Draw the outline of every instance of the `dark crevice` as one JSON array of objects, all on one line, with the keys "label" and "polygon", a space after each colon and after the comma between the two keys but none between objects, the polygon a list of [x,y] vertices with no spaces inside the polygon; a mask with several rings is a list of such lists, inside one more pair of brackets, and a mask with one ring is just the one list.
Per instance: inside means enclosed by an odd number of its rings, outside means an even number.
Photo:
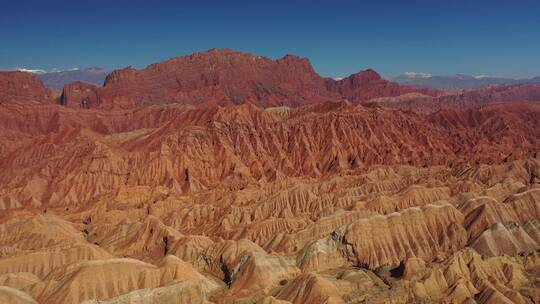
[{"label": "dark crevice", "polygon": [[231,287],[232,283],[232,276],[228,268],[224,262],[221,267],[222,272],[223,270],[224,276],[223,281],[226,283],[229,288]]},{"label": "dark crevice", "polygon": [[184,179],[186,182],[189,181],[189,172],[188,168],[185,168],[184,172],[185,176],[185,179]]},{"label": "dark crevice", "polygon": [[168,254],[169,246],[169,238],[166,236],[163,237],[164,247],[164,255],[167,255]]},{"label": "dark crevice", "polygon": [[391,277],[398,278],[402,277],[404,273],[405,269],[405,264],[401,261],[399,266],[394,268],[390,270]]}]

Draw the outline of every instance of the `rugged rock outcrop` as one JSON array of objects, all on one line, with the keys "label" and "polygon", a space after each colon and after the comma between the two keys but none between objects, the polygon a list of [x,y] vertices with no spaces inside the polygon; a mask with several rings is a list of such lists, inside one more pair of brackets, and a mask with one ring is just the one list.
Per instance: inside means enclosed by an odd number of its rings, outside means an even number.
[{"label": "rugged rock outcrop", "polygon": [[62,93],[60,97],[60,103],[61,105],[73,108],[82,108],[87,109],[97,107],[99,103],[98,92],[98,86],[78,81],[64,85]]},{"label": "rugged rock outcrop", "polygon": [[538,227],[539,225],[537,220],[536,220],[525,223],[526,229],[516,224],[505,225],[500,223],[495,224],[489,229],[483,232],[471,245],[476,251],[482,254],[491,256],[508,255],[514,256],[522,253],[529,254],[540,249],[540,244],[532,237],[537,237],[539,234]]},{"label": "rugged rock outcrop", "polygon": [[351,75],[343,79],[336,81],[328,81],[328,87],[330,91],[338,92],[343,97],[353,102],[364,102],[376,98],[389,97],[393,97],[414,92],[430,96],[435,96],[439,94],[437,91],[428,89],[421,89],[402,85],[383,79],[378,73],[371,69],[369,69]]},{"label": "rugged rock outcrop", "polygon": [[459,211],[449,204],[442,204],[438,205],[428,205],[420,207],[414,207],[384,216],[367,217],[351,223],[338,232],[338,238],[343,238],[342,242],[346,245],[347,255],[357,265],[371,269],[377,268],[384,265],[392,265],[396,267],[407,258],[419,257],[426,261],[431,261],[436,258],[444,258],[464,247],[467,241],[466,230],[462,227],[463,217]]},{"label": "rugged rock outcrop", "polygon": [[[30,111],[39,117],[34,125],[19,125],[27,116],[18,114],[20,104],[5,107],[7,120],[0,127],[7,134],[17,134],[16,138],[6,136],[0,165],[5,173],[0,178],[0,206],[5,208],[79,205],[125,186],[163,186],[177,193],[195,192],[213,188],[238,189],[294,177],[322,177],[350,172],[359,172],[373,165],[408,164],[418,166],[495,163],[533,157],[538,151],[540,128],[540,106],[533,104],[495,106],[479,109],[430,114],[408,114],[398,110],[381,110],[341,103],[337,109],[323,110],[318,107],[302,108],[292,111],[287,119],[250,105],[230,107],[156,107],[112,114],[89,111],[76,111],[50,105]],[[404,201],[397,207],[370,204],[374,211],[399,209],[411,204]],[[440,200],[444,197],[444,189],[436,195]]]},{"label": "rugged rock outcrop", "polygon": [[118,108],[130,108],[154,104],[177,103],[187,104],[216,103],[223,105],[249,103],[264,107],[287,106],[293,107],[330,100],[337,101],[344,98],[354,102],[359,102],[378,97],[395,96],[412,92],[417,92],[434,95],[438,92],[422,89],[415,89],[385,80],[372,70],[360,72],[340,81],[323,78],[314,71],[308,59],[292,55],[288,55],[276,60],[226,49],[213,49],[206,52],[196,53],[189,56],[179,57],[151,65],[140,71],[130,67],[115,71],[108,75],[102,88],[88,87],[81,89],[81,83],[65,85],[62,100],[63,105],[86,105],[83,107]]},{"label": "rugged rock outcrop", "polygon": [[12,72],[0,72],[0,103],[7,103],[15,101],[19,102],[22,101],[52,101],[52,94],[37,77],[29,73],[14,71]]},{"label": "rugged rock outcrop", "polygon": [[[417,168],[406,166],[379,166],[359,175],[336,176],[297,183],[275,182],[264,187],[233,191],[205,190],[200,195],[178,196],[165,188],[142,186],[127,188],[76,209],[50,208],[46,215],[35,215],[10,211],[0,218],[0,239],[3,245],[0,283],[27,293],[41,303],[107,300],[111,303],[150,303],[157,300],[178,303],[205,301],[220,303],[241,299],[251,301],[326,302],[368,301],[372,303],[387,303],[392,299],[397,303],[412,303],[422,300],[451,299],[455,301],[472,298],[488,303],[496,297],[519,299],[520,292],[533,293],[531,276],[540,264],[533,255],[510,263],[519,269],[519,285],[487,285],[466,274],[457,286],[452,276],[433,282],[431,273],[444,266],[468,241],[467,229],[475,222],[482,223],[482,217],[468,217],[473,202],[493,202],[495,198],[483,200],[484,193],[494,193],[500,204],[536,204],[535,192],[526,189],[538,170],[538,160],[527,160],[498,165],[450,168],[439,167]],[[264,246],[267,250],[250,241],[242,239],[246,234],[232,234],[222,228],[243,231],[247,226],[265,236],[267,227],[252,224],[294,219],[308,220],[308,226],[291,226],[288,233],[278,234],[270,241],[254,234],[253,240]],[[394,213],[370,210],[375,201],[390,206],[403,201],[410,207]],[[133,282],[126,276],[136,270],[144,273],[144,283],[117,285],[119,281]],[[179,281],[156,281],[152,278],[159,272],[161,278],[177,273]],[[529,221],[522,225],[531,238],[535,237],[534,222]],[[125,262],[116,258],[125,256],[144,260],[158,266],[132,260]],[[174,265],[193,268],[170,272],[164,265]],[[516,189],[501,190],[499,185],[506,183],[509,178]],[[78,248],[95,248],[93,255],[83,255]],[[105,291],[98,281],[117,288]],[[490,262],[485,269],[495,269],[500,264]],[[105,277],[95,281],[96,273],[106,273]],[[462,197],[464,185],[468,185],[469,194]],[[60,212],[69,222],[51,214]],[[451,291],[463,285],[469,289],[462,291]],[[463,214],[449,202],[456,202]],[[370,269],[356,269],[362,265]],[[431,185],[419,187],[410,184]],[[68,281],[60,279],[74,277]]]},{"label": "rugged rock outcrop", "polygon": [[[326,91],[325,80],[314,71],[307,59],[289,55],[277,60],[271,60],[267,58],[225,49],[212,49],[207,52],[195,53],[189,56],[173,58],[169,60],[151,65],[139,71],[131,67],[115,71],[108,75],[102,88],[97,89],[97,103],[89,102],[90,107],[115,108],[128,108],[146,105],[170,103],[195,104],[206,102],[215,102],[221,104],[236,104],[251,103],[267,107],[280,105],[295,106],[321,101],[335,99],[339,96]],[[78,88],[71,85],[64,88],[63,104],[79,104],[87,97],[75,92]]]},{"label": "rugged rock outcrop", "polygon": [[[540,105],[526,102],[485,103],[480,106],[428,108],[440,97],[428,97],[425,104],[416,103],[410,95],[366,102],[324,101],[346,93],[328,89],[329,82],[315,74],[307,61],[290,56],[274,61],[224,49],[175,59],[140,70],[129,69],[111,74],[103,89],[76,82],[65,89],[62,106],[32,94],[0,103],[0,302],[31,303],[307,303],[539,303],[540,243]],[[363,95],[403,92],[369,72],[343,84],[350,99],[363,100]],[[201,105],[178,104],[194,96],[174,95],[179,85],[192,93],[210,92],[213,99]],[[263,96],[267,106],[281,104],[283,96],[294,97],[292,106],[261,108],[253,102]],[[235,106],[233,87],[245,93]],[[408,110],[397,104],[406,101]],[[363,80],[371,83],[364,91]]]},{"label": "rugged rock outcrop", "polygon": [[474,300],[478,303],[527,303],[524,296],[515,290],[521,288],[531,288],[532,286],[527,286],[530,279],[525,266],[527,262],[525,258],[515,258],[503,257],[483,258],[473,250],[468,249],[458,253],[448,261],[429,270],[429,274],[414,287],[414,293],[418,298],[451,303],[461,303]]},{"label": "rugged rock outcrop", "polygon": [[457,108],[474,105],[479,106],[491,103],[517,101],[540,101],[540,84],[517,84],[515,85],[498,85],[464,92],[457,94],[450,94],[439,99],[440,103],[446,106]]},{"label": "rugged rock outcrop", "polygon": [[419,112],[436,112],[442,109],[461,109],[471,107],[480,107],[496,103],[519,102],[527,101],[536,102],[540,100],[540,84],[518,84],[514,85],[499,85],[467,91],[449,93],[434,97],[423,94],[411,93],[391,97],[373,98],[365,103],[370,106],[378,106],[398,108],[408,111]]},{"label": "rugged rock outcrop", "polygon": [[[193,285],[191,290],[185,291],[200,297],[204,297],[202,293],[203,280],[207,280],[200,274],[192,269],[190,265],[174,257],[167,257],[157,266],[130,259],[118,259],[100,260],[73,264],[66,269],[58,269],[46,278],[43,287],[36,285],[32,291],[42,303],[78,303],[90,299],[106,299],[118,296],[134,290],[150,288],[156,288],[173,283],[187,281]],[[185,299],[188,295],[182,295]]]}]

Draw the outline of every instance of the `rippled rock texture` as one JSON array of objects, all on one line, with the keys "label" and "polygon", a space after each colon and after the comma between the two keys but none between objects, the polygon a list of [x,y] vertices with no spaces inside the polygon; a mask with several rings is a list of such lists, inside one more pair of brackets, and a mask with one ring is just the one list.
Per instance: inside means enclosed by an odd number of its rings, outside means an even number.
[{"label": "rippled rock texture", "polygon": [[[140,71],[128,69],[112,73],[102,88],[82,83],[68,84],[59,105],[36,79],[23,73],[1,74],[0,138],[0,302],[9,303],[387,303],[540,303],[540,242],[540,104],[526,101],[490,102],[485,95],[458,106],[440,107],[441,97],[430,92],[416,93],[381,81],[373,70],[338,83],[319,78],[306,60],[291,56],[275,61],[241,53],[221,50],[173,59]],[[225,93],[227,102],[179,102],[211,88],[219,96],[232,84],[245,96],[235,101]],[[281,94],[289,94],[295,104],[282,103]],[[187,95],[170,95],[179,88]],[[363,103],[364,96],[380,98]],[[263,97],[265,105],[252,102]],[[256,87],[261,83],[273,84],[265,88]]]}]

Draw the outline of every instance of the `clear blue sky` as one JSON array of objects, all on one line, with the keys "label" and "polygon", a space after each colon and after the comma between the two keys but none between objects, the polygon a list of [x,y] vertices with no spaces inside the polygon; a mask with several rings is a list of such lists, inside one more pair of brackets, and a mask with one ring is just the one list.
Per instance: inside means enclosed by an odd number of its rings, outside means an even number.
[{"label": "clear blue sky", "polygon": [[450,74],[461,73],[521,77],[540,76],[540,1],[461,0],[445,1],[291,1],[100,1],[50,1],[0,0],[0,68],[26,67],[43,69],[99,66],[111,69],[130,65],[140,67],[172,57],[209,49],[226,47],[275,58],[291,53],[310,58],[315,68],[321,75],[335,77],[347,75],[366,68],[372,68],[389,77],[405,71],[428,72],[435,74]]}]

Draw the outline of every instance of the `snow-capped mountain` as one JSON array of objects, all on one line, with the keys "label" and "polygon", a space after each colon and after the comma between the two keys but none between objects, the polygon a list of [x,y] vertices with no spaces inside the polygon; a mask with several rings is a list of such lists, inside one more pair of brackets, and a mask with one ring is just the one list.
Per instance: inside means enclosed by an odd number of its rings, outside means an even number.
[{"label": "snow-capped mountain", "polygon": [[81,69],[78,68],[61,71],[54,71],[38,74],[38,76],[44,83],[47,87],[59,89],[63,88],[64,85],[75,81],[80,81],[92,84],[98,85],[102,85],[109,71],[103,69],[98,67],[92,67]]},{"label": "snow-capped mountain", "polygon": [[98,67],[92,67],[88,68],[74,68],[63,70],[54,68],[50,70],[27,68],[19,68],[9,69],[12,70],[26,72],[34,74],[40,78],[47,87],[57,89],[62,89],[65,84],[76,81],[80,81],[97,85],[102,85],[109,71]]}]

